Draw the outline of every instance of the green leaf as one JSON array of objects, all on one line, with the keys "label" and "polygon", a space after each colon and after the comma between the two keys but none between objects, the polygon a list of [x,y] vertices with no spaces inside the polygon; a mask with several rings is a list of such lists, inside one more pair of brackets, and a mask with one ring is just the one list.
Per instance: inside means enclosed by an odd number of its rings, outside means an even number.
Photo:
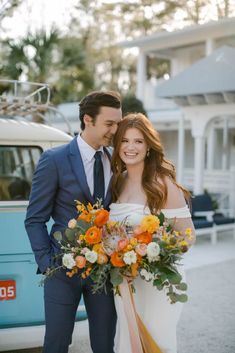
[{"label": "green leaf", "polygon": [[75,229],[71,229],[67,228],[65,231],[65,235],[69,241],[74,241],[76,233],[77,233],[77,230]]},{"label": "green leaf", "polygon": [[54,238],[59,242],[63,240],[62,239],[63,237],[61,232],[59,231],[57,231],[53,233]]},{"label": "green leaf", "polygon": [[162,212],[156,216],[158,217],[160,222],[160,226],[162,226],[164,222],[165,218],[164,214]]},{"label": "green leaf", "polygon": [[176,297],[176,293],[167,293],[167,294],[171,300],[172,303],[176,303],[177,301]]},{"label": "green leaf", "polygon": [[187,284],[183,282],[175,286],[175,288],[182,291],[186,291],[187,289]]},{"label": "green leaf", "polygon": [[166,273],[161,273],[158,275],[162,282],[165,282],[166,281],[168,277],[167,277]]},{"label": "green leaf", "polygon": [[167,277],[168,281],[172,284],[178,284],[176,285],[180,284],[181,280],[182,280],[182,276],[178,273],[173,272],[171,271],[167,271]]},{"label": "green leaf", "polygon": [[82,234],[86,232],[91,226],[91,224],[84,221],[80,219],[77,221],[77,227],[81,230]]},{"label": "green leaf", "polygon": [[176,296],[176,300],[179,302],[183,303],[187,302],[188,298],[189,297],[185,294],[175,294]]},{"label": "green leaf", "polygon": [[162,290],[164,286],[163,285],[163,281],[162,283],[161,279],[156,279],[153,281],[153,285],[157,287],[158,290]]},{"label": "green leaf", "polygon": [[123,282],[123,278],[120,273],[120,270],[117,268],[113,268],[112,270],[111,268],[110,275],[110,280],[113,285],[113,286],[117,286],[121,284]]}]

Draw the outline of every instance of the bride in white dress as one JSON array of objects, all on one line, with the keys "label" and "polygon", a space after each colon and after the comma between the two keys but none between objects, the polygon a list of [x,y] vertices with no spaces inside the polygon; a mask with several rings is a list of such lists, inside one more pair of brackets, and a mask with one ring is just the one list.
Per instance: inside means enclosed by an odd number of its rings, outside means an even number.
[{"label": "bride in white dress", "polygon": [[[188,197],[188,192],[175,182],[175,174],[173,165],[165,159],[159,136],[148,119],[143,114],[128,114],[121,122],[114,139],[114,150],[112,162],[114,171],[113,184],[115,202],[110,205],[110,219],[120,221],[128,216],[128,221],[134,225],[139,224],[144,215],[152,213],[156,210],[161,210],[167,218],[175,219],[174,230],[184,230],[189,227],[193,230],[193,225],[188,207],[184,199]],[[176,328],[182,309],[182,303],[170,304],[164,290],[160,291],[154,286],[138,277],[134,282],[135,290],[134,299],[136,310],[147,329],[163,353],[177,353],[176,334]],[[115,304],[118,318],[115,348],[115,353],[137,353],[132,351],[122,297],[115,295]],[[184,270],[181,266],[179,270],[184,278]]]}]

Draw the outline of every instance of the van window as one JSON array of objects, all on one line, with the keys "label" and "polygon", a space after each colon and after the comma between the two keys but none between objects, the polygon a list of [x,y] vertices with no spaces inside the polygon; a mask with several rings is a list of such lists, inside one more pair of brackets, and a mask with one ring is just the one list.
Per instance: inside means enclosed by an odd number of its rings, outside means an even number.
[{"label": "van window", "polygon": [[0,201],[24,200],[28,200],[31,186],[32,178],[35,168],[42,152],[42,149],[38,147],[26,146],[6,146],[0,145]]}]

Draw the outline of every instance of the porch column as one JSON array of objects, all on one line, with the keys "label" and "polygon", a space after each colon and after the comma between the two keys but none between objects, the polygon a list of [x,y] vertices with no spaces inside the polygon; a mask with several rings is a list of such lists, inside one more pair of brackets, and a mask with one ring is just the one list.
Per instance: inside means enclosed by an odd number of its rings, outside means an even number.
[{"label": "porch column", "polygon": [[196,135],[195,137],[194,135],[194,158],[195,162],[194,169],[194,190],[193,190],[195,195],[203,193],[203,176],[204,172],[205,152],[205,137],[200,135]]},{"label": "porch column", "polygon": [[223,132],[223,140],[222,157],[222,170],[227,170],[228,164],[228,118],[224,117]]},{"label": "porch column", "polygon": [[136,94],[137,98],[144,102],[144,90],[146,78],[147,69],[146,68],[146,53],[142,51],[140,48],[137,64],[137,85]]},{"label": "porch column", "polygon": [[214,167],[214,161],[215,143],[215,134],[216,134],[214,126],[211,126],[207,140],[207,169],[212,170]]},{"label": "porch column", "polygon": [[230,168],[231,178],[231,191],[229,197],[229,205],[230,211],[229,213],[230,217],[235,217],[235,166],[233,166]]},{"label": "porch column", "polygon": [[184,122],[184,118],[183,114],[182,114],[179,120],[178,131],[178,154],[177,173],[177,181],[181,184],[183,184],[183,176],[184,162],[185,142],[185,135]]},{"label": "porch column", "polygon": [[215,44],[215,40],[211,38],[209,38],[206,40],[205,47],[205,55],[208,56],[216,49]]}]

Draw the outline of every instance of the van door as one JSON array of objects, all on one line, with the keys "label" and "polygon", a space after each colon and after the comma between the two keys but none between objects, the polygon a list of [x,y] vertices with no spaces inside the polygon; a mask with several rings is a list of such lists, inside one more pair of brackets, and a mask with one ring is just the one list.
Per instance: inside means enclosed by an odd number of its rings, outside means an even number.
[{"label": "van door", "polygon": [[[39,286],[41,277],[36,275],[37,267],[24,226],[24,222],[31,186],[32,176],[43,149],[39,146],[25,145],[0,145],[0,248],[0,328],[5,328],[36,325],[44,323],[43,288]],[[82,304],[77,314],[77,320],[87,318]]]}]

